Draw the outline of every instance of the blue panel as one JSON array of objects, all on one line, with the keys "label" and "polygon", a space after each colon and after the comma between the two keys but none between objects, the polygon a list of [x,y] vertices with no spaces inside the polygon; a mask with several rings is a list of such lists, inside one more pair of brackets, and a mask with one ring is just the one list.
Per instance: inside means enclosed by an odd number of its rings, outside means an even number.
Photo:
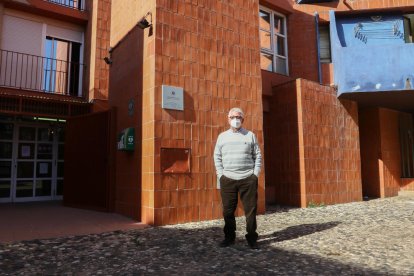
[{"label": "blue panel", "polygon": [[[405,43],[403,37],[403,26],[402,17],[397,15],[391,15],[373,18],[381,23],[374,23],[370,17],[347,18],[335,19],[335,13],[330,11],[331,33],[332,60],[334,68],[334,81],[338,88],[338,96],[344,93],[393,91],[402,90],[410,90],[414,88],[414,43]],[[356,35],[359,30],[360,36]]]},{"label": "blue panel", "polygon": [[390,16],[384,15],[386,16],[366,17],[368,16],[363,17],[338,19],[336,24],[339,38],[343,47],[347,47],[377,45],[400,44],[404,44],[404,34],[403,19],[402,15],[394,15]]}]

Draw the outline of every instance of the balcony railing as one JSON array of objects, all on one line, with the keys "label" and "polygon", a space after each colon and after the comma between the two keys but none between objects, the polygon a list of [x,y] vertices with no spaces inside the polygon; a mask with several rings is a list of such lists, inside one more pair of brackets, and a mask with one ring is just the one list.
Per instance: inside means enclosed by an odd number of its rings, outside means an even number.
[{"label": "balcony railing", "polygon": [[58,94],[79,97],[83,96],[81,87],[84,65],[79,63],[55,59],[5,50],[0,50],[0,87],[4,87]]},{"label": "balcony railing", "polygon": [[44,0],[44,1],[59,5],[74,9],[81,10],[81,11],[84,10],[83,3],[85,1],[81,0]]}]

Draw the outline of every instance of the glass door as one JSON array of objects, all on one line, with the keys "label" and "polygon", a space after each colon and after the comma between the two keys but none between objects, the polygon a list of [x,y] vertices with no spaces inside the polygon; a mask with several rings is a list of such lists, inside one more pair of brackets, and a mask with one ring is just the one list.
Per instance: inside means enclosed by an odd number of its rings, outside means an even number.
[{"label": "glass door", "polygon": [[63,168],[64,162],[63,151],[64,147],[63,132],[63,127],[59,127],[55,124],[46,125],[42,124],[4,123],[0,122],[0,202],[15,202],[47,200],[62,199],[63,181]]},{"label": "glass door", "polygon": [[4,123],[0,123],[0,202],[10,202],[11,200],[12,179],[13,173],[13,144],[14,124],[6,122]]},{"label": "glass door", "polygon": [[15,151],[15,160],[14,165],[16,169],[15,180],[15,190],[13,196],[13,201],[22,201],[31,200],[34,196],[35,167],[36,165],[36,127],[28,126],[19,126],[16,128],[17,134],[17,142],[14,146],[18,148]]}]

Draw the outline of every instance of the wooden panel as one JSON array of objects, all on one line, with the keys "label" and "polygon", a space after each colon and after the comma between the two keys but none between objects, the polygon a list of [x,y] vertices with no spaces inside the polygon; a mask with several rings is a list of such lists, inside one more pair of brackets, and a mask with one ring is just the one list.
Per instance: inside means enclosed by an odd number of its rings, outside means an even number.
[{"label": "wooden panel", "polygon": [[64,205],[106,211],[112,211],[113,205],[110,182],[110,176],[111,170],[109,162],[110,158],[110,145],[112,112],[108,111],[72,118],[68,120],[66,126],[65,149],[64,190],[63,197]]},{"label": "wooden panel", "polygon": [[190,149],[184,148],[161,148],[161,171],[164,173],[191,173],[190,166]]}]

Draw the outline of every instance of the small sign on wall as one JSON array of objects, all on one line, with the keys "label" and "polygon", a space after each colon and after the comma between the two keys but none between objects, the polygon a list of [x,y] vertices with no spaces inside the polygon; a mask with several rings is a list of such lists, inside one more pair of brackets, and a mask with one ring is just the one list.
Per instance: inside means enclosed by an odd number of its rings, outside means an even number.
[{"label": "small sign on wall", "polygon": [[162,85],[162,108],[166,109],[179,110],[183,111],[184,109],[184,105],[183,88],[179,87],[170,86],[164,85]]},{"label": "small sign on wall", "polygon": [[120,134],[118,135],[118,139],[117,146],[118,150],[127,151],[134,151],[135,141],[135,132],[134,128],[127,128],[123,130],[122,130]]}]

